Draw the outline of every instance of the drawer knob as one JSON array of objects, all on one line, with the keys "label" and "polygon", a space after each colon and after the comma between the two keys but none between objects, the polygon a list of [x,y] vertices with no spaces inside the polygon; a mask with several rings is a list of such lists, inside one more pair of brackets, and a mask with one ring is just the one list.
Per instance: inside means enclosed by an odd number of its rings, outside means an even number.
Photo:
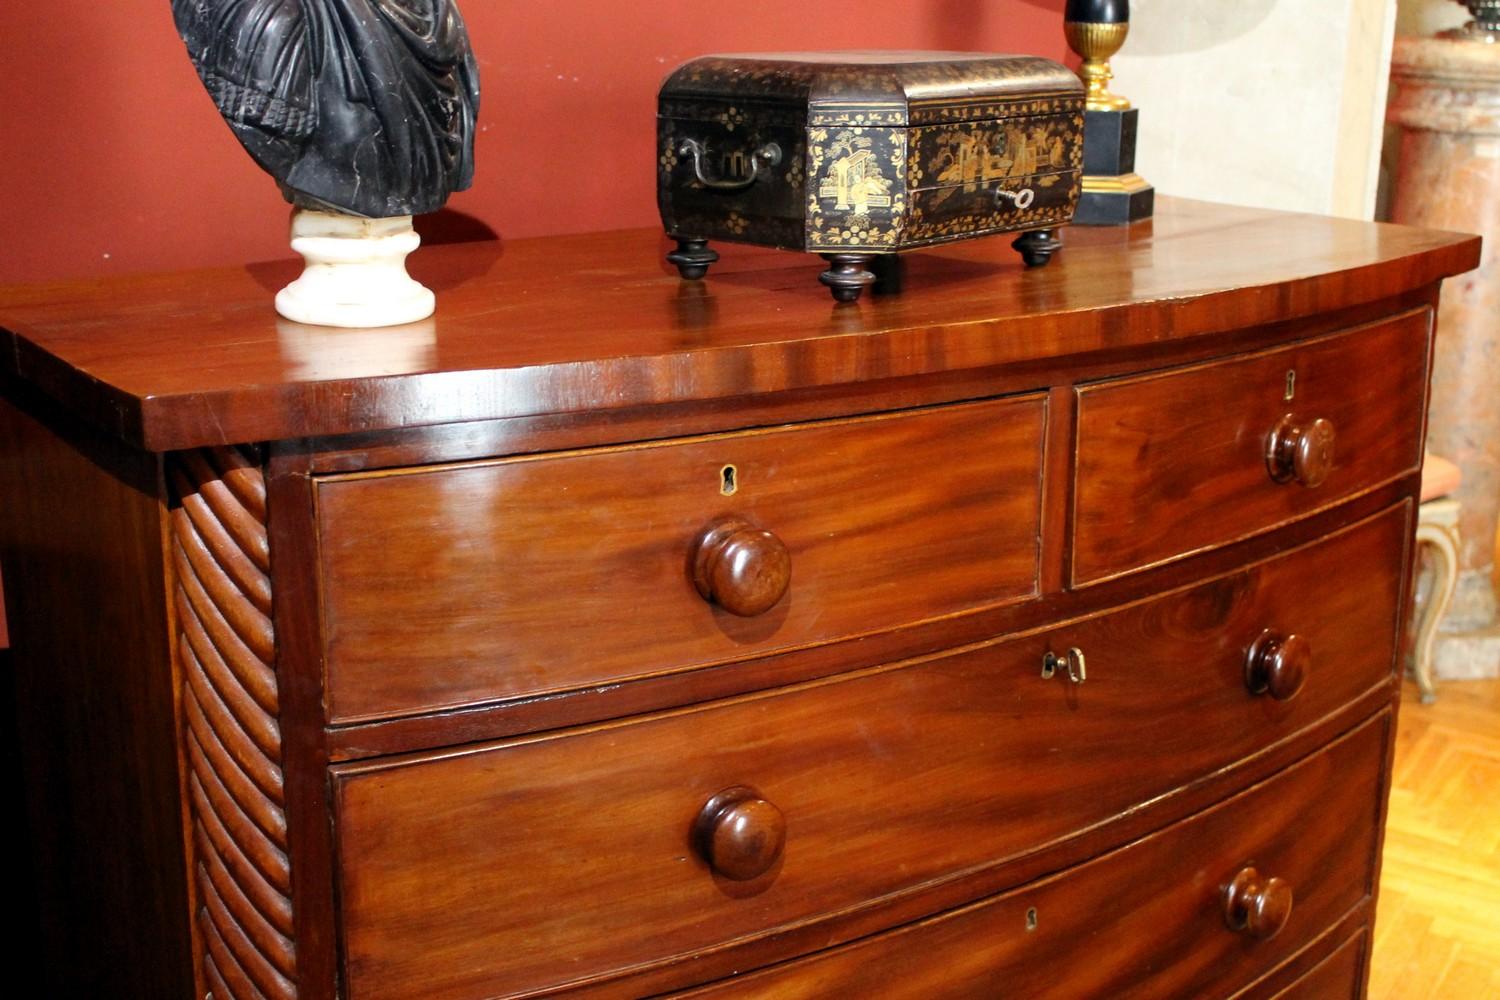
[{"label": "drawer knob", "polygon": [[772,868],[782,853],[786,837],[785,817],[777,807],[748,787],[736,786],[714,796],[703,808],[695,825],[694,834],[697,849],[715,872],[729,879],[742,882],[755,879]]},{"label": "drawer knob", "polygon": [[1277,701],[1286,701],[1295,697],[1302,689],[1311,666],[1312,654],[1310,642],[1301,636],[1266,630],[1252,644],[1247,654],[1245,666],[1245,681],[1253,694],[1268,694]]},{"label": "drawer knob", "polygon": [[1230,928],[1262,940],[1273,938],[1286,924],[1290,916],[1293,903],[1292,888],[1284,881],[1275,877],[1263,878],[1255,867],[1247,867],[1238,872],[1225,890],[1225,917]]},{"label": "drawer knob", "polygon": [[791,572],[790,554],[782,541],[773,533],[759,528],[740,518],[730,518],[719,522],[702,535],[697,544],[693,561],[693,579],[698,592],[707,600],[738,616],[751,617],[762,614],[778,603],[788,589]]},{"label": "drawer knob", "polygon": [[1291,414],[1283,418],[1269,436],[1267,450],[1267,463],[1271,478],[1277,482],[1295,481],[1307,488],[1317,487],[1327,479],[1334,466],[1335,446],[1335,427],[1329,420],[1316,419],[1306,424],[1299,424]]}]

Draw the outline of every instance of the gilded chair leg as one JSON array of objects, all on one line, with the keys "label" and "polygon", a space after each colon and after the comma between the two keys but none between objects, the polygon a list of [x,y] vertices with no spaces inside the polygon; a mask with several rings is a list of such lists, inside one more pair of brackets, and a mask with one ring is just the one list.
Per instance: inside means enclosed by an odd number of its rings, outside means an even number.
[{"label": "gilded chair leg", "polygon": [[1458,540],[1456,527],[1445,518],[1435,519],[1430,516],[1428,508],[1445,502],[1435,501],[1423,506],[1416,532],[1416,543],[1427,546],[1434,560],[1434,576],[1431,593],[1420,613],[1416,626],[1416,638],[1413,655],[1413,671],[1424,703],[1432,703],[1436,696],[1433,675],[1432,655],[1438,626],[1448,610],[1456,587],[1458,572]]}]

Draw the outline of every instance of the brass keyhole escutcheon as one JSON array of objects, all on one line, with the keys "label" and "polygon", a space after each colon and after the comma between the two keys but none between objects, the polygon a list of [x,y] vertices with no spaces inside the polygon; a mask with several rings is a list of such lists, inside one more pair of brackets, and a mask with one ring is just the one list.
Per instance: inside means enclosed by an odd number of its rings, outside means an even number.
[{"label": "brass keyhole escutcheon", "polygon": [[737,467],[731,463],[721,468],[720,481],[720,489],[721,495],[732,496],[736,494],[739,487]]}]

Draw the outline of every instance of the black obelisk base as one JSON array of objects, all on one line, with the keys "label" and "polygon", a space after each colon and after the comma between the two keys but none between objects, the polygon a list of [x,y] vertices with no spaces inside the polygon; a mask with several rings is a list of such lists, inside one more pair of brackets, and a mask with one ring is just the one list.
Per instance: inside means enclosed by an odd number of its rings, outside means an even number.
[{"label": "black obelisk base", "polygon": [[1086,111],[1085,116],[1084,141],[1084,172],[1081,197],[1073,222],[1078,225],[1122,225],[1150,217],[1154,209],[1154,188],[1134,172],[1138,108],[1122,111]]}]

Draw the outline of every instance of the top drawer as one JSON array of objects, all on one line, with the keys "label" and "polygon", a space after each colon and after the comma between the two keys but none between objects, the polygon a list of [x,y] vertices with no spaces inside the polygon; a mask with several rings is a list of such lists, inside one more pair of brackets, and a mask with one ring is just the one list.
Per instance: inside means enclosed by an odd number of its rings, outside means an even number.
[{"label": "top drawer", "polygon": [[329,719],[336,721],[371,719],[582,687],[744,658],[773,650],[842,638],[1032,596],[1036,592],[1044,399],[1031,396],[672,442],[319,480],[317,500]]},{"label": "top drawer", "polygon": [[1259,533],[1420,467],[1431,311],[1422,309],[1375,324],[1264,353],[1159,373],[1079,387],[1071,578],[1075,587],[1126,573]]}]

